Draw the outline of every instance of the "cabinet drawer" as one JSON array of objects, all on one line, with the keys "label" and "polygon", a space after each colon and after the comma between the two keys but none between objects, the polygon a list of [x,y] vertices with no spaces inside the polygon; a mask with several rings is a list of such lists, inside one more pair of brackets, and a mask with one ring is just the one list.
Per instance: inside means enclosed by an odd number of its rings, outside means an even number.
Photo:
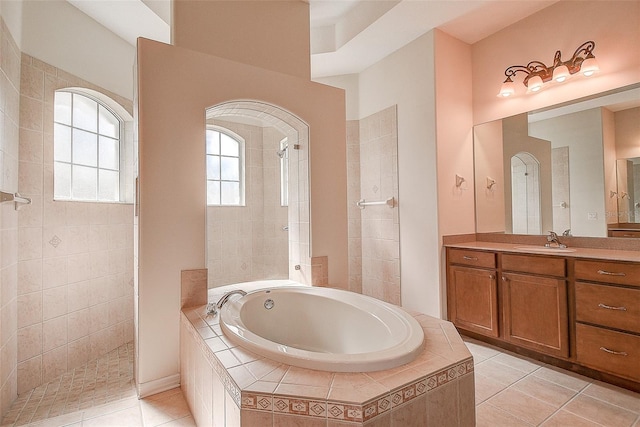
[{"label": "cabinet drawer", "polygon": [[449,262],[453,264],[457,264],[480,267],[492,268],[496,268],[496,254],[492,252],[486,252],[462,249],[457,249],[451,248],[448,253],[449,257]]},{"label": "cabinet drawer", "polygon": [[553,276],[562,277],[566,276],[566,262],[564,258],[534,256],[528,255],[503,254],[502,257],[502,269],[506,271],[520,272]]},{"label": "cabinet drawer", "polygon": [[575,287],[576,307],[576,315],[577,321],[585,322],[640,333],[640,289],[632,289],[613,286],[599,285],[577,282]]},{"label": "cabinet drawer", "polygon": [[640,287],[640,264],[634,263],[609,262],[605,261],[575,260],[575,273],[576,279],[581,280],[595,281],[608,283],[623,284]]},{"label": "cabinet drawer", "polygon": [[590,367],[636,381],[640,381],[640,337],[638,336],[577,323],[576,328],[576,353],[578,362]]},{"label": "cabinet drawer", "polygon": [[639,238],[640,236],[640,229],[639,231],[619,230],[609,230],[609,237],[614,237],[635,238]]}]

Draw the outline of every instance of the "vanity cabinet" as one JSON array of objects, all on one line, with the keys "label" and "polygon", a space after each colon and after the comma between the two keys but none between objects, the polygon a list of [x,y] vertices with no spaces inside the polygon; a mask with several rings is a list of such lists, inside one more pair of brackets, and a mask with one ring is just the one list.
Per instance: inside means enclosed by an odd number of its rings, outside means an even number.
[{"label": "vanity cabinet", "polygon": [[503,254],[502,259],[502,266],[504,334],[503,338],[513,344],[533,349],[552,356],[569,357],[569,333],[566,270],[566,260],[558,258]]},{"label": "vanity cabinet", "polygon": [[498,308],[496,262],[496,253],[457,249],[448,249],[449,266],[447,271],[448,277],[448,307],[449,319],[457,326],[476,333],[492,337],[499,337],[498,320]]},{"label": "vanity cabinet", "polygon": [[505,249],[492,250],[483,248],[473,249],[448,246],[447,251],[447,303],[449,318],[462,332],[491,343],[544,361],[635,390],[640,392],[640,262],[634,261],[635,257],[622,261],[603,260],[571,256],[516,252]]},{"label": "vanity cabinet", "polygon": [[575,260],[576,333],[576,358],[580,364],[635,381],[640,381],[640,264],[584,260]]}]

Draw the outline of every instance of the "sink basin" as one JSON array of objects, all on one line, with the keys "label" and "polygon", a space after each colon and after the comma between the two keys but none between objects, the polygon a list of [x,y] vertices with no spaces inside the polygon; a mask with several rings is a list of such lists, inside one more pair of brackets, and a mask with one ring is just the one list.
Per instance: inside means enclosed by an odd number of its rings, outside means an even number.
[{"label": "sink basin", "polygon": [[525,246],[517,246],[513,249],[530,251],[534,252],[553,253],[569,253],[574,252],[577,250],[570,248],[549,247],[532,245]]}]

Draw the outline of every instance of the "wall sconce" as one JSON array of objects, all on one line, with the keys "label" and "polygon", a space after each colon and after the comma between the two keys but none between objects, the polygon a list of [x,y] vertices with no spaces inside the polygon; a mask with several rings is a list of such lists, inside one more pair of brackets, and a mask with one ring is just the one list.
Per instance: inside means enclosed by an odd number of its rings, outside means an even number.
[{"label": "wall sconce", "polygon": [[507,77],[502,86],[498,96],[503,97],[509,97],[515,93],[515,84],[512,78],[518,71],[526,74],[523,83],[528,89],[527,93],[539,91],[546,82],[554,81],[558,83],[562,83],[571,76],[579,72],[588,77],[599,71],[599,68],[593,52],[596,43],[592,41],[587,41],[578,47],[569,61],[562,61],[560,51],[556,51],[553,64],[550,67],[539,61],[532,61],[526,66],[516,65],[508,67],[504,72]]}]

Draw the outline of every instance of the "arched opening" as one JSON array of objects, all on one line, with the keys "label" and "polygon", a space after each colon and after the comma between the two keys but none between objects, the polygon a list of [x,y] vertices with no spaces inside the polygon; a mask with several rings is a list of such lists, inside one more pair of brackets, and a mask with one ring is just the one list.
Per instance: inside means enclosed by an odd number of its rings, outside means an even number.
[{"label": "arched opening", "polygon": [[[233,206],[207,206],[207,250],[208,288],[243,282],[261,280],[288,279],[311,284],[311,277],[305,277],[296,266],[310,261],[309,166],[309,126],[293,114],[281,108],[264,102],[249,100],[224,102],[206,110],[206,126],[225,130],[244,139],[244,167],[240,179],[244,184],[244,203]],[[281,194],[286,187],[286,198]]]},{"label": "arched opening", "polygon": [[512,192],[512,224],[513,228],[512,232],[516,234],[532,234],[537,235],[541,234],[541,209],[540,186],[540,164],[536,157],[529,153],[525,152],[519,152],[511,158]]}]

